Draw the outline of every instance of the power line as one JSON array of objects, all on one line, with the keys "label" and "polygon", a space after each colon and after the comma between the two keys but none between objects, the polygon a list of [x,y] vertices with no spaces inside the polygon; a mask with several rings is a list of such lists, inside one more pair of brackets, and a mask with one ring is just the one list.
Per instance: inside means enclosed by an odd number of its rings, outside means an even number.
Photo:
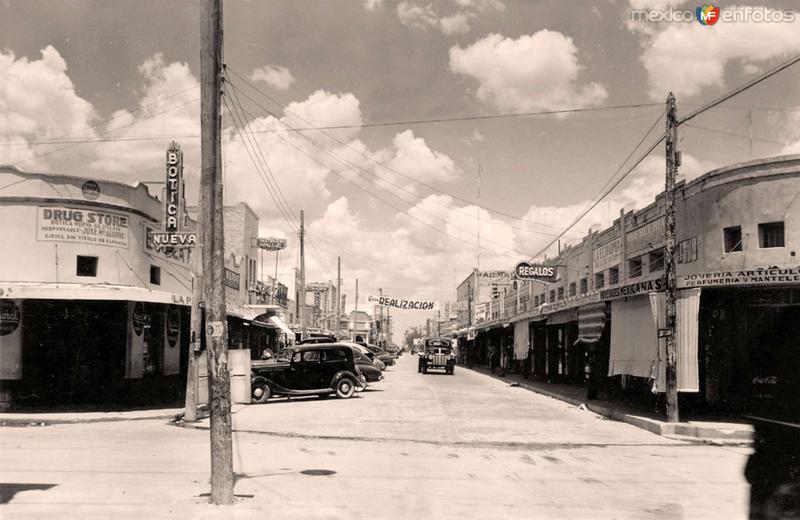
[{"label": "power line", "polygon": [[[168,109],[158,112],[147,118],[133,121],[131,123],[114,128],[100,134],[103,135],[121,130],[122,129],[131,127],[146,121],[154,119],[193,103],[197,102],[201,98],[196,98]],[[31,155],[28,157],[12,163],[13,166],[35,159],[47,156],[72,147],[80,143],[73,143],[45,152]]]},{"label": "power line", "polygon": [[[593,209],[631,173],[665,138],[664,134],[654,143],[650,147],[646,152],[639,156],[636,162],[621,176],[609,188],[608,185],[617,175],[624,165],[650,134],[663,116],[663,113],[648,130],[616,170],[609,178],[601,190],[592,200],[566,228],[562,234],[574,226]],[[537,258],[550,248],[561,236],[554,239],[535,255],[532,259]]]},{"label": "power line", "polygon": [[[306,139],[314,146],[344,165],[349,167],[348,169],[370,182],[378,189],[396,197],[406,203],[410,203],[400,197],[395,193],[384,188],[371,178],[369,177],[370,173],[358,166],[351,163],[334,152],[306,136],[301,136]],[[279,138],[317,163],[366,192],[370,196],[383,202],[399,212],[403,213],[406,211],[390,203],[374,194],[359,184],[349,179],[336,170],[318,160],[287,139],[279,134],[274,134]],[[417,208],[422,212],[430,215],[435,218],[456,229],[469,233],[471,232],[421,208]],[[457,240],[463,240],[460,238],[452,235],[429,223],[410,214],[407,214],[408,217],[423,223]],[[525,256],[525,255],[503,245],[492,241],[487,242],[520,256]],[[504,254],[510,258],[516,258],[515,256]],[[359,170],[368,174],[367,176],[359,172]],[[252,115],[245,111],[245,114]]]},{"label": "power line", "polygon": [[730,136],[737,137],[749,140],[757,141],[767,143],[779,145],[788,146],[790,143],[765,139],[742,134],[735,133],[696,125],[688,124],[688,123],[683,125],[689,128]]},{"label": "power line", "polygon": [[[355,152],[388,171],[401,176],[430,190],[450,197],[465,203],[477,206],[482,209],[516,220],[533,225],[555,229],[561,229],[556,226],[528,220],[494,209],[483,206],[464,198],[435,187],[397,170],[376,159],[347,143],[326,132],[322,131],[322,127],[317,127],[321,133],[337,143]],[[426,198],[386,178],[381,178],[359,166],[348,163],[352,166],[371,176],[377,177],[381,181],[422,200]],[[234,89],[241,92],[244,97],[273,117],[281,124],[292,130],[292,126],[284,122],[270,110],[259,103],[246,93],[237,88],[235,84],[231,83]],[[311,123],[300,116],[287,110],[287,108],[245,80],[249,86],[274,103],[285,109],[287,113],[296,117],[305,123],[311,125]],[[511,224],[496,224],[501,225],[529,233],[543,234],[549,236],[556,236],[552,233],[519,227]],[[463,208],[453,208],[432,199],[432,203],[444,207],[449,210],[454,209],[472,218],[477,218]],[[301,133],[299,135],[316,146],[324,146],[307,136]],[[229,68],[237,77],[242,78],[237,72]]]},{"label": "power line", "polygon": [[[239,115],[236,109],[234,100],[230,95],[226,86],[225,91],[226,95],[223,99],[229,112],[233,115],[235,127],[249,156],[261,179],[279,211],[283,217],[294,231],[297,232],[297,227],[296,223],[292,218],[291,209],[280,191],[280,189],[270,171],[269,166],[257,141],[249,135],[245,135],[249,124],[244,117]],[[323,271],[330,274],[330,268],[325,261],[320,258],[313,250],[308,249],[314,259]],[[227,99],[230,99],[234,106],[233,110],[227,103]],[[239,117],[242,121],[242,127],[245,127],[245,132],[240,128]],[[266,167],[269,172],[266,176],[262,168]],[[262,162],[258,162],[259,153]],[[253,153],[250,152],[252,147]],[[252,155],[255,154],[256,158]],[[272,184],[268,181],[271,180]]]},{"label": "power line", "polygon": [[[234,98],[231,98],[235,108],[238,105],[240,111],[242,112],[241,119],[244,123],[245,132],[250,132],[251,144],[254,144],[262,160],[262,164],[266,169],[267,176],[271,180],[278,200],[272,199],[278,204],[282,203],[292,226],[292,222],[297,230],[297,223],[293,216],[290,205],[284,195],[269,165],[258,141],[252,133],[252,128],[249,122],[244,115],[246,113],[239,99],[235,88],[229,89],[226,87],[226,91],[230,99],[230,90],[233,90]],[[316,246],[308,233],[305,233],[308,239],[309,251],[323,270],[330,275],[331,269],[327,261],[321,259]],[[226,85],[230,84],[229,76]]]},{"label": "power line", "polygon": [[677,125],[679,126],[684,123],[746,90],[760,83],[786,69],[800,61],[800,55],[797,55],[769,71],[734,89],[714,100],[693,111],[687,115],[677,120]]}]

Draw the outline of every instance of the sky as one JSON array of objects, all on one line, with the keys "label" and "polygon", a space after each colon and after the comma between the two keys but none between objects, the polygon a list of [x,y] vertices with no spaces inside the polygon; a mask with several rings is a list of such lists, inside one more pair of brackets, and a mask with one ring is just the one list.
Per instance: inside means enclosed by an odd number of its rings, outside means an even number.
[{"label": "sky", "polygon": [[[303,209],[309,240],[307,281],[336,280],[336,256],[340,256],[348,310],[355,306],[355,278],[359,279],[359,309],[372,309],[366,298],[379,294],[410,299],[455,300],[455,288],[478,263],[481,270],[510,270],[519,261],[554,253],[558,244],[545,249],[598,194],[641,140],[627,167],[664,132],[664,101],[672,90],[681,116],[800,53],[800,13],[769,23],[752,19],[717,23],[632,21],[631,10],[695,10],[699,3],[677,0],[600,0],[593,2],[514,0],[224,0],[224,58],[228,71],[223,119],[225,203],[247,202],[260,216],[260,235],[286,237],[290,247],[279,256],[279,279],[292,286],[299,256],[297,224]],[[25,170],[135,182],[158,181],[164,178],[164,151],[173,139],[184,148],[188,198],[193,202],[199,188],[199,2],[190,0],[0,0],[0,162]],[[691,179],[714,168],[755,158],[800,152],[800,66],[793,67],[698,117],[680,130],[681,179]],[[562,244],[578,241],[591,226],[607,226],[620,210],[644,207],[664,186],[663,144],[646,157],[610,194],[562,237]],[[761,2],[716,3],[723,11],[748,8],[772,15],[796,8],[792,1]],[[431,313],[396,311],[394,340],[399,342],[406,327],[422,323]]]}]

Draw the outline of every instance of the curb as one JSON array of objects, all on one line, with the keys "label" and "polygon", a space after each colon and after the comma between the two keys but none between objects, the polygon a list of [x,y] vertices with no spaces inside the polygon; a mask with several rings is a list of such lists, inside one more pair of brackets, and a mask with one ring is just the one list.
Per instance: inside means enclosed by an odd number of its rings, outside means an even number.
[{"label": "curb", "polygon": [[574,406],[582,406],[586,409],[596,414],[619,422],[623,422],[658,435],[685,440],[696,440],[716,445],[733,445],[752,444],[752,428],[745,430],[737,430],[710,428],[686,423],[671,424],[646,417],[633,415],[614,407],[607,407],[566,396],[530,385],[524,382],[514,381],[501,376],[473,369],[469,369],[476,373],[496,379],[508,384],[514,384],[529,391],[568,403]]},{"label": "curb", "polygon": [[183,409],[177,409],[169,413],[165,412],[144,416],[133,416],[131,417],[118,415],[107,417],[69,417],[49,418],[45,416],[13,417],[6,417],[0,416],[0,427],[17,427],[26,426],[30,427],[39,426],[46,426],[60,424],[82,424],[129,421],[156,420],[174,420],[183,414]]}]

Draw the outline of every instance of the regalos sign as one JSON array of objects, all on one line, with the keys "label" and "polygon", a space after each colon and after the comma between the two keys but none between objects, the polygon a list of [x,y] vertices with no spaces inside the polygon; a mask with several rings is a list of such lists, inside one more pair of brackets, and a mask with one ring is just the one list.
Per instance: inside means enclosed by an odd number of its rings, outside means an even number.
[{"label": "regalos sign", "polygon": [[531,264],[527,262],[521,262],[514,268],[514,275],[519,280],[534,280],[552,282],[556,281],[558,275],[556,266],[540,265]]}]

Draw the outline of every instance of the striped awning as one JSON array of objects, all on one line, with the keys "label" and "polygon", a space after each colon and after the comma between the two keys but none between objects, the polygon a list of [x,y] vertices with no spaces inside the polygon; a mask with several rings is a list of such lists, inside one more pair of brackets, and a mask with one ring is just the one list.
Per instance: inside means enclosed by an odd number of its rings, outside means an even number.
[{"label": "striped awning", "polygon": [[591,343],[598,342],[603,332],[607,316],[607,304],[604,302],[598,302],[578,308],[578,317],[579,335],[577,342]]}]

